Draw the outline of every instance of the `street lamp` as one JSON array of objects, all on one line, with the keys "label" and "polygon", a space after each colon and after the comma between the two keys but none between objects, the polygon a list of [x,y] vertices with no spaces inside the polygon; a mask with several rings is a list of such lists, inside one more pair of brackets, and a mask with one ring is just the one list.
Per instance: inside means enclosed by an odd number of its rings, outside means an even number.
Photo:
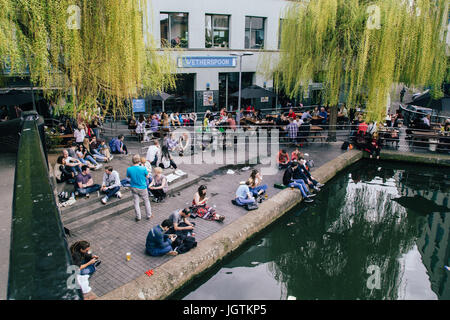
[{"label": "street lamp", "polygon": [[242,77],[242,57],[245,56],[250,56],[254,54],[250,52],[244,52],[242,53],[230,53],[231,56],[236,56],[240,58],[240,62],[239,64],[240,68],[239,73],[239,94],[238,107],[237,112],[240,112],[241,108],[241,95]]}]

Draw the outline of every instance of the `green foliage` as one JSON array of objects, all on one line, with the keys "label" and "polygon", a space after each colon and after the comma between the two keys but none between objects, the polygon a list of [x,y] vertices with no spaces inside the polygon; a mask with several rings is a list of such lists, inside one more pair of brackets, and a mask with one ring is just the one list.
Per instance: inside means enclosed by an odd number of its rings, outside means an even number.
[{"label": "green foliage", "polygon": [[[147,1],[139,0],[119,0],[115,1],[105,0],[0,0],[0,69],[5,62],[10,65],[14,74],[19,73],[29,66],[32,82],[46,89],[45,93],[55,101],[61,96],[69,97],[73,107],[70,111],[73,115],[81,113],[91,115],[102,105],[105,110],[112,107],[113,115],[126,113],[125,101],[129,100],[143,92],[155,93],[175,86],[175,71],[176,65],[169,51],[157,51],[148,27],[147,10]],[[76,12],[68,9],[75,4],[80,9],[79,20]],[[49,90],[52,88],[62,88],[62,90]]]},{"label": "green foliage", "polygon": [[323,82],[325,86],[324,102],[333,105],[338,104],[340,92],[345,91],[347,104],[352,107],[360,103],[366,104],[368,112],[368,120],[381,121],[385,115],[387,98],[394,83],[403,83],[408,86],[432,86],[434,98],[442,95],[441,88],[443,82],[448,75],[445,36],[448,14],[448,5],[446,0],[418,0],[414,1],[388,0],[312,0],[308,3],[297,1],[290,5],[286,11],[283,23],[280,60],[276,68],[276,85],[283,87],[291,97],[307,90],[309,81]]}]

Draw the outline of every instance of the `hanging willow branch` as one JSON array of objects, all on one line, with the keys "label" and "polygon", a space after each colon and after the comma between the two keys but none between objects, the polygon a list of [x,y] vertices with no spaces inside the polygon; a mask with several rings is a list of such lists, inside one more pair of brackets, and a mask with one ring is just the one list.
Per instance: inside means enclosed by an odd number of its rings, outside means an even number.
[{"label": "hanging willow branch", "polygon": [[[149,23],[146,15],[148,7],[146,0],[51,0],[0,0],[0,72],[5,63],[10,66],[12,74],[19,74],[28,68],[32,82],[45,89],[59,87],[63,90],[44,90],[45,94],[53,99],[70,96],[70,108],[65,107],[63,111],[69,111],[74,115],[81,113],[88,115],[96,113],[99,105],[107,106],[113,114],[126,114],[125,102],[142,93],[154,93],[175,87],[176,64],[169,50],[164,52],[157,50],[149,30]],[[75,11],[67,10],[75,4],[80,10],[79,14]]]},{"label": "hanging willow branch", "polygon": [[279,62],[274,69],[277,83],[292,97],[306,91],[310,82],[323,82],[325,87],[324,98],[326,104],[338,105],[340,94],[344,93],[347,104],[352,107],[358,104],[366,104],[368,120],[381,121],[385,116],[387,98],[394,83],[403,83],[408,86],[423,87],[431,87],[435,98],[442,96],[441,86],[448,75],[448,59],[446,55],[445,32],[448,16],[448,0],[374,0],[312,0],[307,3],[299,0],[290,5],[286,11],[282,27],[281,53]]}]

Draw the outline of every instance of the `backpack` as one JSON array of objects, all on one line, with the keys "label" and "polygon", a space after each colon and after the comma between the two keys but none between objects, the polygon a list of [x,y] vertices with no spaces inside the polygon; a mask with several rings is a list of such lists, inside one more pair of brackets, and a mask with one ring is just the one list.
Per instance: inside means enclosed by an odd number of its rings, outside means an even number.
[{"label": "backpack", "polygon": [[174,242],[172,243],[172,247],[174,251],[176,251],[180,254],[186,253],[187,252],[196,247],[197,247],[197,243],[194,237],[188,236],[178,235]]},{"label": "backpack", "polygon": [[349,146],[349,142],[347,141],[346,141],[342,144],[341,149],[343,150],[347,150]]},{"label": "backpack", "polygon": [[306,166],[310,169],[314,167],[315,165],[313,160],[311,160],[313,159],[309,160],[306,162]]}]

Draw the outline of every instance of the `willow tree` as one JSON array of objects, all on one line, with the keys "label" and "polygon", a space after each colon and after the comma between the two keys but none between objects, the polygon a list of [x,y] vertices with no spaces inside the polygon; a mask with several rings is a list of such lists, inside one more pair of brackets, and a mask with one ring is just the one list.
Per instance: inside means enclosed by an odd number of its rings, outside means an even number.
[{"label": "willow tree", "polygon": [[448,4],[446,0],[312,0],[308,2],[298,1],[291,4],[286,11],[282,27],[281,51],[279,62],[276,67],[277,75],[276,82],[292,97],[306,91],[310,82],[322,82],[324,86],[323,96],[325,104],[331,105],[335,115],[340,96],[344,96],[347,106],[354,107],[358,104],[366,104],[367,120],[379,121],[385,118],[386,102],[393,84],[402,83],[408,86],[431,86],[434,97],[442,96],[441,87],[447,73],[447,62],[445,38],[445,31],[447,24]]},{"label": "willow tree", "polygon": [[60,110],[74,114],[93,115],[100,105],[106,110],[111,108],[114,115],[126,113],[125,102],[143,93],[154,93],[175,86],[175,63],[170,54],[155,49],[154,41],[149,33],[148,5],[146,0],[96,0],[0,0],[0,69],[7,65],[11,68],[11,74],[17,74],[29,69],[32,83],[44,88],[44,93],[53,99],[68,97],[71,102]]}]

